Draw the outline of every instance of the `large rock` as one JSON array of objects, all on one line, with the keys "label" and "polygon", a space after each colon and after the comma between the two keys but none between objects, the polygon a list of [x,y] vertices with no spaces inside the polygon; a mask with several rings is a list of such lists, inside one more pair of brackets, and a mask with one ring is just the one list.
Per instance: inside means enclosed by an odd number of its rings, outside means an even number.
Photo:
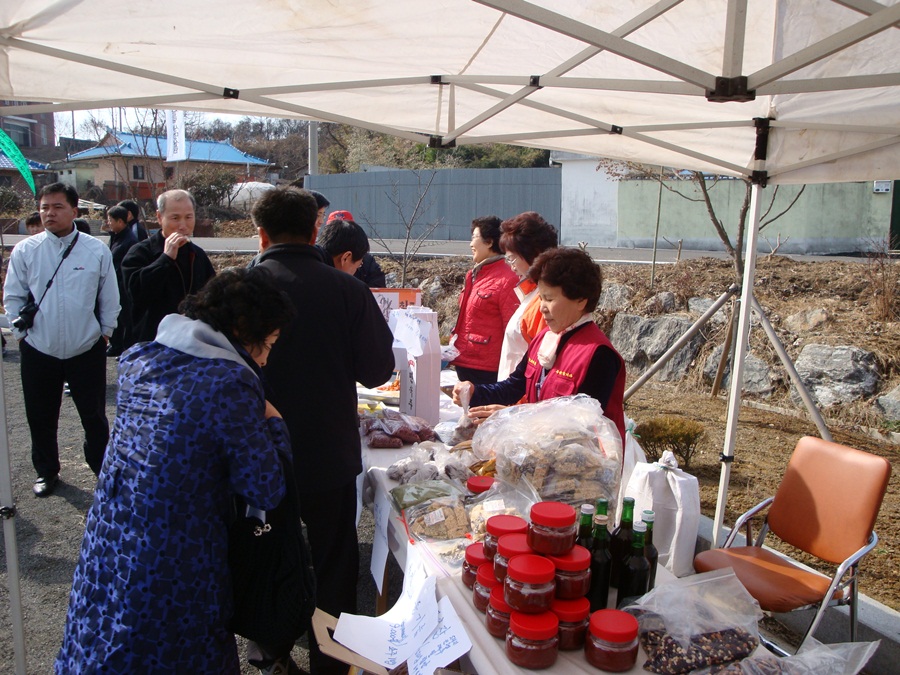
[{"label": "large rock", "polygon": [[[701,316],[714,304],[715,300],[708,298],[693,297],[688,299],[688,310],[697,317]],[[726,304],[719,308],[709,319],[709,324],[713,326],[720,326],[727,323],[730,314]]]},{"label": "large rock", "polygon": [[[778,377],[770,367],[762,360],[752,354],[748,354],[744,362],[743,391],[748,394],[759,396],[763,398],[769,398],[774,391]],[[706,360],[703,370],[703,380],[710,384],[714,381],[723,350],[723,345],[716,347]],[[725,366],[722,382],[722,386],[727,388],[730,384],[731,364]]]},{"label": "large rock", "polygon": [[630,288],[622,284],[609,282],[604,283],[598,305],[599,310],[618,312],[629,308],[632,292]]},{"label": "large rock", "polygon": [[[625,361],[630,372],[635,373],[643,372],[653,363],[690,328],[693,322],[689,317],[674,315],[650,318],[620,312],[615,317],[611,333],[609,337]],[[656,375],[662,381],[678,380],[686,375],[703,342],[702,334],[698,332],[687,344],[682,347]]]},{"label": "large rock", "polygon": [[648,299],[644,304],[644,311],[654,314],[662,314],[674,312],[677,305],[677,300],[675,294],[670,291],[663,291]]},{"label": "large rock", "polygon": [[881,396],[876,399],[876,406],[884,415],[887,420],[900,420],[900,386],[898,386],[884,396]]},{"label": "large rock", "polygon": [[812,331],[816,329],[828,321],[829,317],[827,311],[822,308],[818,308],[798,312],[789,316],[784,319],[784,327],[794,333],[802,333]]},{"label": "large rock", "polygon": [[[795,363],[798,374],[816,402],[823,407],[855,401],[872,395],[877,388],[879,376],[876,358],[873,353],[853,346],[834,346],[818,344],[809,344],[804,347]],[[791,397],[798,405],[801,400],[795,388],[792,387]]]}]

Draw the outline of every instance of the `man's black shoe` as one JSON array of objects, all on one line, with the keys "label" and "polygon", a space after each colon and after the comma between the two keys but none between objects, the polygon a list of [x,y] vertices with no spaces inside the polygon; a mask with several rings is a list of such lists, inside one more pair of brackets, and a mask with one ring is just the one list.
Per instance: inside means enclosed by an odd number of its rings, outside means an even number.
[{"label": "man's black shoe", "polygon": [[47,497],[51,495],[59,481],[58,474],[50,477],[38,477],[33,486],[33,492],[38,497]]}]

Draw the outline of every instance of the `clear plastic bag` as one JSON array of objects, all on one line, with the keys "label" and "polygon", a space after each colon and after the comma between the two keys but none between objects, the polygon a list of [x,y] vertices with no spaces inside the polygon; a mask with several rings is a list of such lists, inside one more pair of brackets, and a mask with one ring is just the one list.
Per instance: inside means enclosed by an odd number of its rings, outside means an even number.
[{"label": "clear plastic bag", "polygon": [[757,604],[730,569],[701,574],[657,587],[638,601],[624,609],[637,617],[640,627],[640,643],[648,657],[643,669],[660,674],[675,675],[740,660],[752,654],[758,645],[758,621],[764,615]]},{"label": "clear plastic bag", "polygon": [[622,466],[622,442],[615,424],[604,415],[599,402],[585,394],[504,408],[492,415],[477,430],[472,442],[473,451],[480,460],[496,458],[497,477],[514,484],[523,479],[527,480],[543,500],[561,501],[573,505],[594,501],[600,497],[606,498],[611,506],[617,503]]},{"label": "clear plastic bag", "polygon": [[410,535],[419,540],[426,542],[466,538],[470,531],[468,518],[461,495],[456,494],[423,501],[405,509],[404,513],[408,529]]},{"label": "clear plastic bag", "polygon": [[444,497],[460,498],[462,494],[461,488],[451,482],[442,480],[430,480],[422,482],[404,484],[391,489],[390,493],[398,510],[402,511],[422,502]]},{"label": "clear plastic bag", "polygon": [[823,644],[811,638],[806,642],[802,651],[795,655],[782,658],[766,653],[749,657],[724,667],[719,666],[694,672],[697,675],[857,675],[879,648],[880,641],[830,644]]},{"label": "clear plastic bag", "polygon": [[473,497],[467,498],[465,507],[468,515],[472,536],[475,541],[481,541],[485,533],[485,522],[492,516],[502,514],[517,515],[528,521],[531,506],[542,499],[525,480],[514,485],[502,480],[496,480],[488,490]]}]

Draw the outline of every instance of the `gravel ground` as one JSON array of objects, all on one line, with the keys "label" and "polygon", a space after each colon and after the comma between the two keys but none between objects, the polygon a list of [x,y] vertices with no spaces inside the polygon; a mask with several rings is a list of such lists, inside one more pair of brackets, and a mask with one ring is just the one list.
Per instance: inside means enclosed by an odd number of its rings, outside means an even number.
[{"label": "gravel ground", "polygon": [[[83,458],[81,425],[70,397],[64,397],[60,418],[59,442],[60,446],[61,482],[51,497],[37,500],[30,490],[35,476],[30,457],[30,441],[23,403],[17,346],[6,333],[11,352],[3,361],[2,373],[5,395],[13,494],[17,512],[15,519],[26,647],[27,674],[49,674],[62,640],[69,593],[82,537],[86,514],[91,504],[95,479]],[[5,547],[0,553],[0,673],[14,673],[13,635]],[[370,513],[364,510],[359,531],[362,558],[359,585],[359,611],[363,614],[374,614],[375,586],[369,570],[373,525]],[[107,359],[107,412],[111,421],[115,411],[116,379],[115,360]],[[403,575],[390,557],[392,600],[397,597]],[[308,654],[303,639],[292,655],[301,667],[308,668]],[[257,669],[243,663],[242,672],[248,674],[258,673]]]}]

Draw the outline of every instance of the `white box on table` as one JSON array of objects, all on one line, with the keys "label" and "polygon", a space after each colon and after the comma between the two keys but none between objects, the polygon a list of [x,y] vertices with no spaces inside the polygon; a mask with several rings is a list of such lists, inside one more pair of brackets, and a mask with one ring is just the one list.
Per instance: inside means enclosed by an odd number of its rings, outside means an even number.
[{"label": "white box on table", "polygon": [[395,339],[394,347],[395,361],[401,383],[400,392],[400,411],[420,417],[432,425],[438,424],[440,415],[439,402],[440,389],[440,346],[436,312],[425,307],[408,307],[404,309],[395,309],[390,312],[389,324]]}]

